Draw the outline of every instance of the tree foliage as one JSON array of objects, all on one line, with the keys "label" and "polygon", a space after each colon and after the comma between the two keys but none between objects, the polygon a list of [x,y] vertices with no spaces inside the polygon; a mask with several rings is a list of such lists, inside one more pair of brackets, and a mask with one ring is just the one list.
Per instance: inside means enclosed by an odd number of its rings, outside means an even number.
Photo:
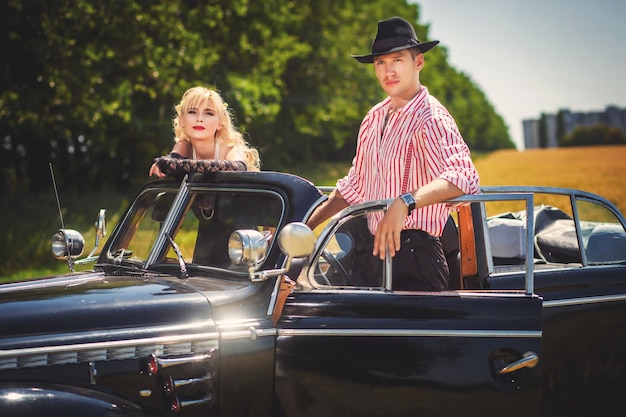
[{"label": "tree foliage", "polygon": [[[251,144],[260,149],[264,169],[288,169],[290,165],[326,160],[350,160],[353,155],[357,128],[365,112],[383,96],[370,67],[358,64],[349,55],[368,52],[375,32],[375,21],[398,14],[415,23],[421,41],[428,40],[428,27],[419,23],[419,6],[403,0],[301,0],[267,0],[260,2],[245,0],[175,0],[148,2],[137,0],[114,0],[105,2],[94,0],[7,0],[0,4],[0,125],[0,186],[5,195],[50,188],[48,163],[53,163],[64,184],[75,189],[135,186],[144,180],[153,157],[166,153],[172,145],[172,108],[186,89],[198,83],[220,89]],[[428,54],[422,81],[451,111],[472,150],[488,150],[513,147],[506,126],[480,89],[466,76],[447,64],[447,51],[440,46]]]},{"label": "tree foliage", "polygon": [[623,130],[617,127],[607,125],[602,123],[598,123],[588,127],[586,126],[578,126],[570,133],[564,136],[559,139],[559,146],[566,147],[576,146],[609,145],[622,145],[626,144],[626,135]]}]

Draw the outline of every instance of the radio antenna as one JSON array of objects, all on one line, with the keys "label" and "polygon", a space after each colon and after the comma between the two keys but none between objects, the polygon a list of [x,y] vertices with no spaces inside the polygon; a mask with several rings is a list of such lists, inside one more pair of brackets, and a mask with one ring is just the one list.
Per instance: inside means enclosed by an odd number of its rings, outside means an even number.
[{"label": "radio antenna", "polygon": [[50,161],[49,166],[51,174],[55,196],[59,212],[60,219],[62,231],[65,241],[66,251],[68,255],[67,257],[69,270],[74,273],[73,261],[71,256],[69,256],[69,251],[67,237],[65,230],[64,222],[60,202],[60,200],[53,170],[53,166]]}]

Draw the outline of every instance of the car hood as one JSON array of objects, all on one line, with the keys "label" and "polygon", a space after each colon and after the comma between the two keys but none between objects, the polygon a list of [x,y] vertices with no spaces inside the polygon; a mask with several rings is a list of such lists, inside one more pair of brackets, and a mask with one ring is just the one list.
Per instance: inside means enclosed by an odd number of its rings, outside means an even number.
[{"label": "car hood", "polygon": [[26,282],[0,285],[0,310],[3,316],[0,322],[0,350],[45,347],[73,344],[119,341],[139,338],[146,340],[190,335],[196,333],[207,334],[216,331],[212,316],[210,304],[202,293],[182,285],[172,278],[109,276],[102,273],[93,272],[76,274]]}]

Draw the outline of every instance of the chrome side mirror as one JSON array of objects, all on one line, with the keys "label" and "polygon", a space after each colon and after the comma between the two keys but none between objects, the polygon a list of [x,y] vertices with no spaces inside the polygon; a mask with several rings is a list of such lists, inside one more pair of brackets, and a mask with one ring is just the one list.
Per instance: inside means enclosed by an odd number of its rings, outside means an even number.
[{"label": "chrome side mirror", "polygon": [[83,264],[96,261],[98,256],[94,255],[96,251],[99,247],[100,239],[103,239],[106,235],[106,209],[100,209],[98,216],[95,223],[96,231],[95,242],[94,247],[87,257],[76,261],[75,264]]},{"label": "chrome side mirror", "polygon": [[287,225],[280,231],[278,238],[278,244],[281,251],[287,255],[287,261],[285,269],[289,269],[293,259],[308,257],[313,251],[315,244],[315,238],[313,233],[309,227],[305,224],[300,222],[295,222]]},{"label": "chrome side mirror", "polygon": [[100,238],[104,238],[106,235],[106,210],[104,209],[100,209],[98,217],[95,224],[96,228],[96,239],[95,246],[98,247]]}]

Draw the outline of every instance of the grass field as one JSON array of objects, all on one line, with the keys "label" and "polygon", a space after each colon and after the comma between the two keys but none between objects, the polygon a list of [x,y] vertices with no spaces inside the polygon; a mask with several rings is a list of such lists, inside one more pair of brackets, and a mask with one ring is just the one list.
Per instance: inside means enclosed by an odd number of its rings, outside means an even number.
[{"label": "grass field", "polygon": [[[520,151],[512,150],[499,151],[485,155],[475,155],[474,160],[480,175],[482,185],[526,185],[555,186],[580,189],[604,196],[618,206],[622,213],[626,213],[626,189],[623,184],[626,177],[626,146],[599,146],[593,147]],[[0,281],[35,277],[50,273],[67,272],[67,264],[53,260],[50,250],[50,236],[59,226],[58,210],[52,194],[37,196],[28,196],[17,202],[0,201],[0,210],[3,215],[0,221],[3,234],[0,238]],[[128,203],[128,196],[100,192],[72,197],[63,197],[66,227],[75,228],[85,234],[85,253],[91,250],[94,240],[93,222],[100,207],[107,208],[109,234]],[[338,177],[345,175],[349,167],[349,163],[322,163],[312,167],[301,167],[291,172],[304,177],[319,185],[334,185]]]},{"label": "grass field", "polygon": [[481,178],[481,185],[530,185],[551,186],[573,188],[591,192],[601,195],[617,205],[622,213],[626,213],[626,189],[624,185],[626,178],[626,146],[597,146],[593,147],[563,148],[524,151],[508,150],[498,151],[485,156],[476,158],[475,163]]},{"label": "grass field", "polygon": [[[473,155],[474,161],[481,178],[481,185],[531,185],[573,188],[595,193],[607,198],[619,207],[622,213],[626,213],[626,189],[624,185],[626,178],[626,146],[606,146],[526,150],[528,151],[504,150],[484,155]],[[304,168],[301,172],[293,172],[311,180],[318,185],[334,185],[337,178],[346,174],[350,164],[323,164],[315,167]]]}]

